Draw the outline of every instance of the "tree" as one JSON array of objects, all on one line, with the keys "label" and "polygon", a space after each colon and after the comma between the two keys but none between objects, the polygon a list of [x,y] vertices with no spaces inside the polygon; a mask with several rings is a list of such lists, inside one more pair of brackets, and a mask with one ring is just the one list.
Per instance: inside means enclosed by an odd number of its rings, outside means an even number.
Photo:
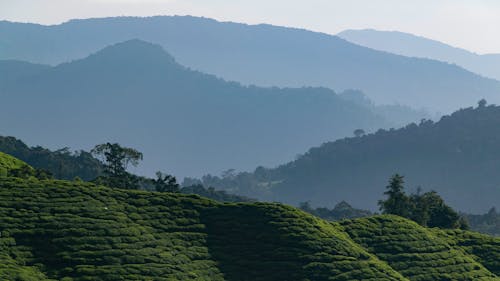
[{"label": "tree", "polygon": [[478,106],[479,108],[483,108],[487,105],[487,101],[484,99],[482,99],[478,101]]},{"label": "tree", "polygon": [[156,174],[157,178],[152,180],[156,191],[161,192],[178,192],[180,191],[180,187],[175,177],[171,175],[162,173],[163,172],[158,171]]},{"label": "tree", "polygon": [[99,158],[103,161],[104,172],[104,177],[102,177],[97,181],[113,187],[116,187],[130,189],[137,189],[139,186],[137,176],[131,174],[127,172],[128,165],[138,166],[139,161],[143,159],[143,154],[135,149],[120,146],[117,142],[112,144],[108,142],[108,143],[97,145],[91,150],[91,154]]},{"label": "tree", "polygon": [[380,200],[378,203],[380,207],[381,212],[385,214],[392,214],[404,217],[409,217],[410,201],[408,197],[404,191],[404,177],[398,174],[394,174],[391,178],[384,194],[388,196],[386,200]]},{"label": "tree", "polygon": [[364,135],[365,135],[365,131],[362,129],[355,129],[353,133],[355,137],[360,137]]},{"label": "tree", "polygon": [[410,196],[410,219],[411,219],[423,226],[446,228],[460,228],[464,229],[468,228],[467,221],[451,208],[450,206],[446,205],[444,201],[438,193],[434,191],[430,191],[422,194],[419,192]]}]

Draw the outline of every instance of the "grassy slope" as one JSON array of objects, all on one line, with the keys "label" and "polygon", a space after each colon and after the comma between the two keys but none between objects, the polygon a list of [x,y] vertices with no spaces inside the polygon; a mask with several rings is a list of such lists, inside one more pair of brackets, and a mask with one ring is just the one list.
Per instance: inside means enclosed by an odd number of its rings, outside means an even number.
[{"label": "grassy slope", "polygon": [[[195,196],[109,189],[76,182],[23,180],[3,177],[0,181],[0,226],[3,239],[10,239],[12,243],[2,248],[1,254],[10,256],[12,261],[29,268],[20,267],[16,270],[32,270],[35,275],[38,269],[54,280],[70,277],[76,280],[160,280],[349,280],[357,279],[404,280],[399,274],[357,245],[335,226],[293,208],[277,204],[222,204]],[[0,268],[0,275],[9,276],[12,269]]]},{"label": "grassy slope", "polygon": [[22,161],[7,154],[0,152],[0,176],[5,176],[7,175],[7,171],[14,169],[16,169],[21,167],[24,165],[28,165]]},{"label": "grassy slope", "polygon": [[[392,217],[379,217],[331,224],[294,208],[278,204],[262,203],[219,203],[196,196],[112,189],[79,182],[25,180],[10,178],[0,178],[0,259],[0,279],[5,280],[42,280],[50,278],[60,280],[295,280],[407,280],[392,268],[397,269],[412,280],[445,280],[443,269],[455,280],[487,280],[486,276],[495,277],[456,246],[456,250],[447,245],[445,237],[440,238],[429,231],[405,220]],[[378,248],[357,233],[368,234],[378,241],[399,241],[406,235],[420,239],[418,243],[410,243],[406,248],[399,243]],[[434,259],[428,263],[412,253],[416,250],[432,252],[429,256],[446,257],[446,262],[457,264],[447,266]],[[430,273],[434,279],[416,277],[412,272]],[[395,251],[407,251],[409,256],[387,253],[391,246]],[[401,262],[394,261],[395,256],[401,258]],[[489,257],[482,256],[486,265]],[[346,234],[352,235],[357,244]],[[413,262],[409,257],[417,258]]]},{"label": "grassy slope", "polygon": [[[427,280],[499,280],[499,278],[489,271],[481,264],[475,260],[475,257],[466,253],[463,248],[453,242],[455,238],[448,238],[443,234],[435,234],[439,230],[426,229],[411,221],[395,216],[373,216],[373,217],[344,221],[340,223],[353,240],[375,255],[381,260],[386,262],[394,269],[410,280],[422,281]],[[496,262],[485,256],[483,262],[487,264]],[[496,249],[490,251],[498,251],[500,246],[496,244]],[[482,240],[477,238],[476,243],[481,244]]]},{"label": "grassy slope", "polygon": [[436,229],[435,232],[438,236],[443,237],[454,247],[460,248],[464,250],[482,264],[489,270],[495,274],[500,276],[500,237],[495,237],[475,232],[456,230],[447,230],[445,231]]}]

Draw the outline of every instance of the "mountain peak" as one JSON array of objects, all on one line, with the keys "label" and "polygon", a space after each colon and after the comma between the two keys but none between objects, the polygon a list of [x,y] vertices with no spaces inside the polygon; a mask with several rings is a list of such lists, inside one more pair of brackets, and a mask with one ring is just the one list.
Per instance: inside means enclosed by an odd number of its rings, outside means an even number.
[{"label": "mountain peak", "polygon": [[178,66],[178,65],[174,58],[159,45],[137,39],[132,39],[111,45],[89,56],[87,59],[94,61],[109,62],[127,62],[137,64],[170,64]]}]

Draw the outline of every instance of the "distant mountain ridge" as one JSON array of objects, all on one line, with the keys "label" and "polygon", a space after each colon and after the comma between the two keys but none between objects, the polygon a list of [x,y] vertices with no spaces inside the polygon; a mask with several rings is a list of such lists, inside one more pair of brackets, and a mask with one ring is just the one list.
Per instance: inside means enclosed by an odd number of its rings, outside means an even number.
[{"label": "distant mountain ridge", "polygon": [[483,213],[492,207],[500,207],[500,175],[497,170],[500,165],[500,106],[487,106],[482,104],[476,108],[462,109],[438,121],[422,120],[418,125],[414,123],[400,129],[380,130],[375,133],[326,143],[318,147],[313,148],[295,160],[275,168],[257,167],[253,173],[243,173],[224,178],[204,176],[204,184],[221,188],[232,192],[268,200],[296,204],[307,201],[316,206],[331,206],[343,200],[347,201],[357,208],[377,209],[377,201],[382,198],[388,178],[396,172],[405,176],[406,187],[409,192],[416,192],[419,186],[425,191],[436,190],[453,208],[470,213]]},{"label": "distant mountain ridge", "polygon": [[435,40],[427,39],[427,38],[397,31],[382,31],[370,29],[365,29],[361,30],[346,30],[336,35],[350,42],[377,50],[384,51],[396,54],[412,57],[428,58],[455,64],[476,73],[493,79],[500,80],[500,54],[487,54],[481,55],[445,44]]},{"label": "distant mountain ridge", "polygon": [[276,165],[291,159],[299,152],[319,143],[352,134],[354,130],[360,128],[370,132],[382,127],[388,128],[396,125],[376,111],[374,106],[360,105],[342,98],[327,88],[263,88],[224,81],[214,76],[191,70],[179,64],[159,46],[139,40],[130,40],[106,48],[84,59],[58,65],[54,67],[43,67],[43,71],[38,71],[38,66],[26,65],[25,71],[18,70],[18,77],[0,85],[0,134],[16,136],[31,144],[57,149],[67,145],[76,150],[83,149],[88,151],[96,144],[112,140],[145,152],[144,164],[136,173],[159,169],[179,176],[199,176],[208,172],[215,173],[231,168],[245,170],[260,165]]},{"label": "distant mountain ridge", "polygon": [[450,112],[460,107],[467,106],[482,98],[495,102],[500,102],[500,82],[478,76],[457,66],[426,59],[410,58],[373,50],[350,43],[338,37],[304,30],[267,25],[250,25],[217,21],[205,18],[160,16],[147,18],[137,18],[127,17],[75,20],[60,25],[46,26],[5,22],[0,22],[0,59],[13,59],[54,64],[84,57],[106,46],[131,39],[139,39],[163,45],[183,65],[233,81],[264,86],[296,87],[311,86],[322,86],[341,91],[345,89],[361,89],[377,104],[390,104],[397,103],[415,108],[427,108],[434,112]]}]

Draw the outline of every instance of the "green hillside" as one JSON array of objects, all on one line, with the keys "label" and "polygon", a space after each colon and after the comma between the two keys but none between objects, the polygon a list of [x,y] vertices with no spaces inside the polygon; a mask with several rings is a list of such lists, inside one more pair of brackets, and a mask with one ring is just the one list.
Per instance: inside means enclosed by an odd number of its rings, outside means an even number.
[{"label": "green hillside", "polygon": [[459,230],[436,230],[437,235],[446,238],[449,243],[454,247],[463,249],[475,259],[496,275],[500,275],[500,238],[486,235],[474,232]]},{"label": "green hillside", "polygon": [[18,169],[27,164],[20,160],[4,153],[0,152],[0,176],[6,176],[9,170]]},{"label": "green hillside", "polygon": [[[496,276],[487,269],[498,270],[494,254],[500,249],[500,239],[489,237],[484,234],[482,239],[477,239],[473,242],[478,246],[490,247],[489,252],[490,256],[483,255],[484,260],[464,253],[471,252],[464,249],[469,247],[468,243],[462,243],[454,241],[463,241],[461,237],[456,237],[452,232],[448,232],[448,236],[437,234],[432,230],[421,227],[415,223],[399,217],[386,215],[341,222],[352,239],[361,245],[369,252],[374,254],[381,260],[386,262],[393,268],[409,279],[421,281],[428,280],[499,280]],[[477,262],[478,260],[484,262],[484,266]],[[490,241],[496,240],[496,244]]]},{"label": "green hillside", "polygon": [[435,232],[398,217],[384,216],[330,223],[292,207],[275,203],[220,203],[194,195],[113,189],[79,181],[40,180],[0,177],[0,280],[273,280],[500,280],[492,272],[498,273],[499,239],[467,232]]},{"label": "green hillside", "polygon": [[41,272],[52,279],[72,278],[76,280],[305,280],[342,280],[365,279],[404,280],[399,274],[354,243],[339,228],[291,207],[277,204],[260,203],[248,204],[222,204],[196,196],[119,190],[66,181],[29,181],[4,177],[0,182],[0,217],[2,256],[8,256],[9,265],[0,267],[0,278],[10,280],[19,280],[11,276],[24,274],[36,281]]},{"label": "green hillside", "polygon": [[[464,231],[444,231],[436,229],[427,229],[405,219],[394,216],[381,216],[331,223],[292,207],[276,203],[221,203],[195,195],[116,189],[96,185],[82,181],[42,180],[32,177],[26,179],[0,175],[0,280],[253,280],[500,280],[495,274],[499,274],[500,238]],[[0,153],[0,166],[5,171],[27,164],[8,155]]]}]

